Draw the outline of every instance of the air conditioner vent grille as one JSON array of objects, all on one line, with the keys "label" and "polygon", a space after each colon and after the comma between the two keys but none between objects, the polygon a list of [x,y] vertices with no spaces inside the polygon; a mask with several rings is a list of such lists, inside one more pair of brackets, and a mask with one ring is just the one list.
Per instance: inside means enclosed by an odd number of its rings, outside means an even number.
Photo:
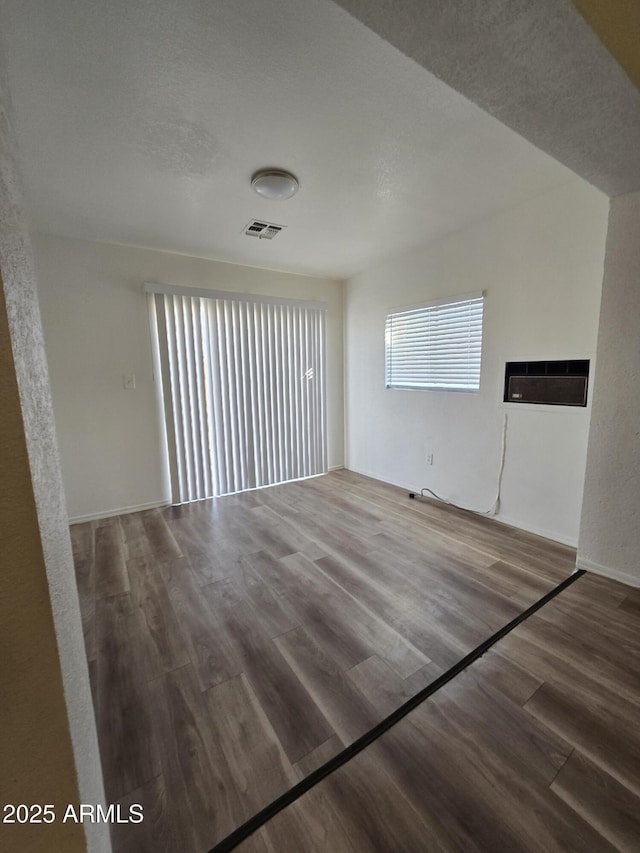
[{"label": "air conditioner vent grille", "polygon": [[268,223],[261,220],[251,220],[245,227],[243,232],[246,236],[257,237],[261,239],[272,239],[280,233],[286,226],[279,225],[272,223]]}]

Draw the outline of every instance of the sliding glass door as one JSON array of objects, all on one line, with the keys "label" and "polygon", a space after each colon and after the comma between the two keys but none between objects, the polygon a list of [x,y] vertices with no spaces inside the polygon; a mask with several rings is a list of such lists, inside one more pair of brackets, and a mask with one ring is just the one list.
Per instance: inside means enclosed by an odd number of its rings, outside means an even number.
[{"label": "sliding glass door", "polygon": [[325,309],[322,304],[266,298],[241,294],[223,294],[147,285],[148,291],[153,289],[152,308],[160,366],[173,501],[180,503],[319,474],[327,471],[325,385]]}]

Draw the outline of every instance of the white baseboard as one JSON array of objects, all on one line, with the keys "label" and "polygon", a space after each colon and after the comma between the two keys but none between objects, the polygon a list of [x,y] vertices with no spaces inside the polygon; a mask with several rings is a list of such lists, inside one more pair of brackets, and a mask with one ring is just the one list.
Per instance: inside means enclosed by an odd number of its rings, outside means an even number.
[{"label": "white baseboard", "polygon": [[383,480],[380,476],[365,470],[354,467],[353,466],[345,465],[345,469],[380,482],[400,488],[409,492],[416,492],[415,486],[388,480]]},{"label": "white baseboard", "polygon": [[[470,509],[469,511],[476,512],[479,516],[483,516],[491,519],[501,524],[519,529],[551,540],[568,546],[573,548],[577,548],[577,541],[558,533],[558,532],[536,527],[531,525],[526,525],[517,520],[504,515],[492,515],[486,514],[481,511],[475,511]],[[362,475],[406,490],[409,492],[419,493],[419,489],[414,486],[388,480],[383,480],[378,476],[369,472],[353,467],[345,466],[346,469]]]},{"label": "white baseboard", "polygon": [[640,573],[637,575],[610,567],[601,565],[585,558],[578,557],[577,564],[577,568],[612,579],[633,587],[640,588]]},{"label": "white baseboard", "polygon": [[492,516],[496,521],[514,527],[568,546],[573,548],[577,548],[578,543],[576,539],[560,534],[559,532],[536,526],[522,523],[517,520],[505,515],[499,515],[497,516]]},{"label": "white baseboard", "polygon": [[104,511],[71,517],[69,519],[69,525],[96,520],[99,520],[112,517],[166,506],[170,505],[170,501],[165,501],[159,502],[155,501],[144,504],[122,507]]},{"label": "white baseboard", "polygon": [[[171,505],[171,501],[167,500],[160,502],[156,501],[138,505],[121,507],[94,513],[90,513],[71,517],[67,520],[70,525],[80,523],[108,518],[112,517]],[[327,471],[343,470],[344,464],[329,467]],[[321,475],[313,475],[309,477],[298,478],[289,482],[295,482]],[[269,488],[272,486],[265,486],[259,488]],[[282,485],[278,483],[271,485]]]}]

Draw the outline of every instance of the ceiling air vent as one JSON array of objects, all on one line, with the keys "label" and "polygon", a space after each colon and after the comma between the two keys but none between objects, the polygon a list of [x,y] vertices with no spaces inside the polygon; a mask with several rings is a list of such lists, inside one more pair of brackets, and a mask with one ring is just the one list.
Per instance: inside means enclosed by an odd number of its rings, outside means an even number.
[{"label": "ceiling air vent", "polygon": [[261,239],[272,239],[276,236],[283,230],[285,226],[269,223],[262,220],[253,220],[248,223],[244,230],[244,234],[248,236],[258,237]]}]

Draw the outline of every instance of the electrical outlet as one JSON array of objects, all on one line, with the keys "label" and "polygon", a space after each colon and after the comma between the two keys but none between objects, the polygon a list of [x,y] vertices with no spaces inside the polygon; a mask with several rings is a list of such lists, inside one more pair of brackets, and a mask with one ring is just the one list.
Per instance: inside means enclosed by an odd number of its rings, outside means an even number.
[{"label": "electrical outlet", "polygon": [[123,385],[124,389],[129,390],[135,389],[136,385],[135,375],[131,374],[123,376]]},{"label": "electrical outlet", "polygon": [[428,453],[426,456],[426,464],[429,465],[433,465],[434,460],[434,456],[433,453]]}]

